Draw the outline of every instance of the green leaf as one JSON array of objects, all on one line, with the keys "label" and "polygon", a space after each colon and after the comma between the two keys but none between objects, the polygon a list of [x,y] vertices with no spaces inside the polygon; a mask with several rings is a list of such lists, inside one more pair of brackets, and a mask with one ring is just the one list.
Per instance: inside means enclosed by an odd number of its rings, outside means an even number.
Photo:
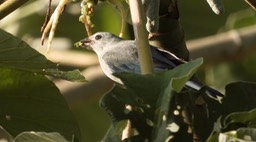
[{"label": "green leaf", "polygon": [[71,140],[73,136],[80,139],[80,131],[77,123],[64,98],[61,94],[56,86],[44,76],[39,74],[36,74],[24,71],[20,71],[9,69],[0,68],[0,81],[0,123],[11,135],[15,136],[25,131],[36,131],[53,132],[57,132],[64,136],[66,139]]},{"label": "green leaf", "polygon": [[[129,119],[136,130],[139,134],[139,138],[144,138],[143,140],[165,141],[169,135],[169,131],[165,129],[171,122],[172,118],[168,119],[169,113],[173,112],[175,106],[170,107],[171,101],[175,103],[174,99],[172,101],[173,96],[179,95],[171,90],[179,92],[183,88],[185,84],[192,76],[202,63],[202,59],[198,59],[185,64],[181,65],[171,70],[163,72],[147,75],[143,75],[128,73],[122,73],[114,74],[118,77],[124,82],[125,88],[119,86],[115,86],[112,90],[101,99],[101,105],[109,114],[112,119],[114,124],[122,120]],[[132,110],[127,110],[126,108],[127,104],[131,106]],[[164,114],[167,118],[167,121],[163,121]],[[152,130],[154,130],[153,133],[154,133],[152,138]],[[115,135],[113,134],[107,134],[110,135]]]},{"label": "green leaf", "polygon": [[199,58],[197,59],[192,61],[186,64],[183,64],[179,66],[172,70],[173,71],[169,73],[168,76],[173,76],[172,81],[172,89],[173,89],[178,92],[180,92],[182,88],[183,88],[185,84],[195,73],[203,63],[203,58]]},{"label": "green leaf", "polygon": [[85,78],[81,75],[79,70],[77,69],[76,69],[72,71],[61,71],[57,69],[45,69],[43,70],[45,75],[55,76],[53,77],[55,77],[64,79],[70,81],[85,81]]},{"label": "green leaf", "polygon": [[41,74],[48,75],[55,77],[57,77],[71,81],[85,81],[85,79],[80,73],[78,70],[66,72],[67,71],[61,71],[57,69],[58,64],[56,64],[48,60],[42,55],[32,48],[26,43],[10,34],[0,29],[0,67],[8,68],[12,69],[28,71]]},{"label": "green leaf", "polygon": [[[177,109],[177,106],[173,96],[175,92],[172,92],[172,90],[178,91],[179,93],[186,83],[193,75],[203,62],[202,58],[197,59],[186,64],[181,65],[170,71],[166,72],[165,76],[162,77],[167,78],[171,81],[166,80],[166,82],[167,86],[161,91],[165,91],[160,96],[156,105],[157,112],[157,116],[155,121],[156,125],[154,129],[154,136],[155,134],[154,140],[155,142],[162,141],[166,141],[167,139],[173,137],[171,136],[178,132],[174,131],[177,129],[179,129],[177,131],[182,131],[184,125],[181,123],[174,122],[174,116],[171,116],[170,113]],[[177,138],[175,139],[178,141],[186,141],[190,138],[192,138],[188,136]],[[180,117],[176,119],[181,119],[181,117]],[[167,129],[168,126],[171,129]],[[173,124],[174,126],[178,128],[174,128]],[[187,103],[181,102],[185,104]],[[172,130],[174,129],[175,129],[173,132]],[[165,117],[166,119],[163,118]]]},{"label": "green leaf", "polygon": [[35,142],[68,142],[65,138],[58,133],[54,132],[50,133],[40,132],[24,132],[20,134],[15,138],[15,142],[30,142],[34,141]]}]

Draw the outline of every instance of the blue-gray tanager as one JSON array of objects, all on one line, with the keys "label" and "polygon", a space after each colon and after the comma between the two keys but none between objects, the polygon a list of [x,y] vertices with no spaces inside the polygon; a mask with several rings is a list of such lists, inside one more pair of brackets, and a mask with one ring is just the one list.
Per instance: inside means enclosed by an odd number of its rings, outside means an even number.
[{"label": "blue-gray tanager", "polygon": [[[113,73],[130,72],[140,74],[141,72],[135,40],[125,40],[111,33],[105,32],[99,32],[80,41],[80,47],[89,47],[95,51],[97,55],[102,69],[106,76],[107,76],[114,81],[120,84],[123,84],[121,80],[113,75]],[[150,48],[152,55],[154,66],[154,70],[156,72],[174,68],[178,65],[182,64],[186,62],[177,57],[173,54],[165,50],[157,48],[151,45]],[[206,92],[209,96],[218,100],[223,96],[221,93],[209,87],[205,86],[207,88]],[[191,80],[186,83],[186,87],[192,88],[196,90],[200,90],[204,85],[195,80]]]}]

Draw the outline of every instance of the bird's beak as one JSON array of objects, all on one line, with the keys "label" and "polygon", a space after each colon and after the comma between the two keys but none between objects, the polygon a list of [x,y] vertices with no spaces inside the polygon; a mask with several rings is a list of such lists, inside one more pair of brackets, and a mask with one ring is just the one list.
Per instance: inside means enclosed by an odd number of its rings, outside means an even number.
[{"label": "bird's beak", "polygon": [[93,41],[88,38],[87,38],[80,40],[80,41],[75,43],[75,46],[81,48],[91,48],[90,45],[92,42]]}]

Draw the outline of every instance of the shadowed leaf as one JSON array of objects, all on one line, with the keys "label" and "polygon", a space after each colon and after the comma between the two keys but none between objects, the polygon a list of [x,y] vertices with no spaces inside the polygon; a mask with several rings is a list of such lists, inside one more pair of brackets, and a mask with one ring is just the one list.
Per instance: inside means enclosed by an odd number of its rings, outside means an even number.
[{"label": "shadowed leaf", "polygon": [[57,132],[64,136],[66,139],[71,140],[73,136],[79,139],[80,137],[80,131],[77,123],[64,98],[60,93],[57,87],[43,75],[30,73],[30,72],[8,69],[0,68],[0,81],[0,123],[11,135],[15,136],[25,131],[36,131],[53,132]]},{"label": "shadowed leaf", "polygon": [[52,62],[48,60],[42,55],[35,50],[31,48],[28,44],[23,41],[4,31],[0,29],[0,67],[27,71],[53,76],[53,77],[57,77],[71,81],[85,81],[85,79],[80,73],[78,70],[72,71],[61,71],[57,69],[57,64]]},{"label": "shadowed leaf", "polygon": [[[202,63],[202,59],[198,59],[185,64],[181,65],[172,70],[167,71],[153,74],[149,75],[143,75],[128,73],[122,73],[114,74],[118,77],[124,82],[126,88],[116,86],[107,94],[101,99],[101,105],[109,114],[113,121],[113,126],[109,132],[107,136],[112,136],[116,134],[109,134],[115,132],[112,130],[117,128],[115,124],[123,120],[128,119],[131,121],[134,128],[139,134],[135,137],[131,137],[131,139],[139,139],[143,138],[152,141],[152,140],[159,141],[165,141],[169,135],[169,131],[166,129],[167,125],[171,122],[169,118],[164,122],[162,118],[166,115],[166,116],[174,110],[174,106],[170,107],[170,103],[174,95],[180,95],[171,91],[179,91],[183,88],[185,84],[192,76]],[[126,110],[127,105],[131,106],[132,110]]]}]

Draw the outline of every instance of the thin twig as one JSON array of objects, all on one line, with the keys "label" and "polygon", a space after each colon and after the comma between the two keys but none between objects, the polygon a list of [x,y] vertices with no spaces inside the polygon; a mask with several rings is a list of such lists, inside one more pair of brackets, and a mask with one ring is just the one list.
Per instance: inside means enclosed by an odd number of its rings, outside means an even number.
[{"label": "thin twig", "polygon": [[48,7],[46,13],[45,20],[43,26],[41,28],[41,32],[43,32],[50,18],[51,8],[51,6],[52,0],[49,0]]}]

